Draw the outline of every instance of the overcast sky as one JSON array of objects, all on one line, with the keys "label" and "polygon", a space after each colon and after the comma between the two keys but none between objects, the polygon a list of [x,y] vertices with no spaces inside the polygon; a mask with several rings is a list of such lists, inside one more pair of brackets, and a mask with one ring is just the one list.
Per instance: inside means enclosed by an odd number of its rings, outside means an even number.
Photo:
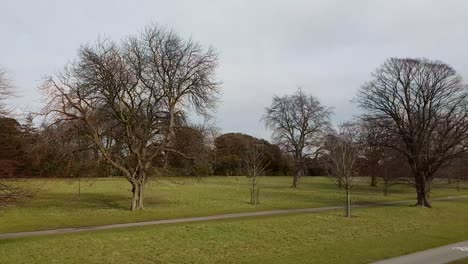
[{"label": "overcast sky", "polygon": [[370,73],[388,57],[424,57],[441,60],[452,65],[467,81],[468,77],[468,1],[432,1],[428,0],[414,1],[402,0],[370,1],[293,1],[252,0],[220,1],[160,1],[154,0],[140,1],[87,1],[24,1],[2,1],[0,8],[0,65],[7,69],[21,96],[13,102],[20,107],[38,107],[41,102],[37,88],[41,82],[41,78],[59,71],[67,62],[74,59],[78,47],[103,35],[115,40],[137,32],[150,23],[158,23],[174,29],[185,37],[191,37],[205,46],[213,45],[220,55],[218,76],[222,83],[222,101],[216,115],[218,126],[225,132],[241,132],[269,139],[269,133],[260,121],[264,108],[270,104],[273,95],[290,94],[300,86],[307,92],[319,98],[323,104],[334,108],[333,122],[337,123],[352,118],[359,110],[351,101],[361,84],[369,79]]}]

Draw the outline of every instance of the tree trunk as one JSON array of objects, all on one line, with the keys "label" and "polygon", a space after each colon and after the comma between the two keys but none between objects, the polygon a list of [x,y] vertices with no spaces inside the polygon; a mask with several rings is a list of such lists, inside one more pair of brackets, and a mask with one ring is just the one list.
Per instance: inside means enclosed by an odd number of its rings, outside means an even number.
[{"label": "tree trunk", "polygon": [[423,191],[418,191],[417,198],[417,203],[416,205],[418,206],[432,208],[432,207],[428,199],[428,194]]},{"label": "tree trunk", "polygon": [[385,187],[384,196],[389,196],[389,181],[387,173],[387,169],[385,166],[384,171],[384,179]]},{"label": "tree trunk", "polygon": [[370,186],[375,187],[377,186],[377,178],[375,174],[373,173],[371,176],[371,182]]},{"label": "tree trunk", "polygon": [[350,187],[348,184],[346,187],[346,202],[345,211],[346,209],[345,216],[347,217],[351,217],[351,202],[350,191]]},{"label": "tree trunk", "polygon": [[259,190],[257,182],[257,180],[256,176],[253,176],[252,180],[252,184],[250,190],[250,203],[255,205],[259,203]]},{"label": "tree trunk", "polygon": [[139,204],[137,205],[139,205],[138,209],[141,210],[145,209],[144,208],[144,202],[143,204],[144,198],[144,183],[141,183],[139,186],[140,189],[138,195],[139,193],[139,199],[138,197]]},{"label": "tree trunk", "polygon": [[256,195],[256,202],[255,200],[256,204],[259,204],[259,194],[260,190],[257,186]]},{"label": "tree trunk", "polygon": [[132,211],[141,210],[144,208],[143,204],[144,184],[145,183],[135,182],[137,183],[132,183],[132,201],[130,210]]},{"label": "tree trunk", "polygon": [[297,188],[299,186],[300,180],[300,179],[304,173],[304,162],[301,158],[297,158],[297,155],[296,157],[296,164],[297,168],[296,169],[296,173],[293,178],[293,183],[291,187],[293,188]]},{"label": "tree trunk", "polygon": [[297,188],[299,184],[300,180],[300,177],[299,172],[295,174],[293,178],[293,183],[291,187],[293,188]]},{"label": "tree trunk", "polygon": [[389,196],[389,183],[386,179],[385,183],[385,187],[384,196]]},{"label": "tree trunk", "polygon": [[78,199],[82,198],[81,197],[81,176],[78,180]]},{"label": "tree trunk", "polygon": [[423,175],[419,175],[418,179],[416,179],[417,199],[417,206],[432,208],[428,198],[428,184],[425,177]]}]

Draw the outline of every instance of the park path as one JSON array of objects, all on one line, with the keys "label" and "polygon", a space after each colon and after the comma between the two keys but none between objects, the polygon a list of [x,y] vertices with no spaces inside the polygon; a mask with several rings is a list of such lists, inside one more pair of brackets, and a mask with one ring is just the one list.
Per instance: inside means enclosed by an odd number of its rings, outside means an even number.
[{"label": "park path", "polygon": [[[159,220],[139,222],[126,223],[84,227],[65,228],[57,229],[34,231],[7,233],[0,233],[0,239],[18,238],[25,237],[39,236],[63,234],[91,231],[106,230],[111,229],[148,226],[157,225],[195,222],[217,220],[242,218],[264,216],[289,214],[300,213],[308,213],[328,211],[343,209],[345,208],[342,206],[331,206],[327,207],[319,207],[313,208],[293,209],[275,210],[237,213],[225,214],[206,216],[183,218]],[[364,208],[403,204],[414,202],[414,200],[402,200],[400,201],[396,201],[359,205],[354,205],[353,208]],[[468,196],[453,196],[449,197],[432,199],[433,201],[450,200],[465,198],[467,198]]]},{"label": "park path", "polygon": [[461,259],[468,258],[468,240],[466,241],[460,242],[440,247],[422,251],[389,259],[378,261],[371,264],[409,264],[407,263],[416,264],[440,264],[447,263]]}]

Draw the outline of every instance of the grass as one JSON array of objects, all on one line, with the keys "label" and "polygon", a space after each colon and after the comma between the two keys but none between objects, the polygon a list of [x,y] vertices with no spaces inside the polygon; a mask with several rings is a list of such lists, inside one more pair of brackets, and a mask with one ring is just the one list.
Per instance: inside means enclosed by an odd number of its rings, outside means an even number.
[{"label": "grass", "polygon": [[468,264],[468,258],[464,258],[466,259],[457,260],[457,261],[450,262],[450,264]]},{"label": "grass", "polygon": [[[278,209],[317,207],[342,205],[344,196],[342,192],[325,177],[304,177],[298,190],[290,188],[291,177],[263,177],[261,184],[260,204],[255,206],[248,204],[249,198],[249,186],[247,177],[208,177],[199,181],[195,179],[159,180],[148,183],[145,193],[145,210],[140,212],[132,212],[128,210],[131,195],[129,183],[120,178],[91,180],[81,181],[81,195],[78,196],[78,181],[62,180],[28,180],[20,184],[39,186],[41,190],[37,197],[14,207],[7,208],[0,211],[0,233],[49,229],[68,227],[86,226],[185,217],[211,215],[215,214]],[[383,196],[381,187],[370,187],[367,179],[359,183],[353,190],[352,198],[354,203],[368,203],[408,199],[414,199],[414,190],[408,186],[392,186],[392,195],[388,197]],[[462,192],[457,192],[453,186],[434,189],[432,197],[468,194],[466,187]]]},{"label": "grass", "polygon": [[468,239],[468,199],[454,201],[435,201],[433,210],[405,205],[398,205],[354,210],[355,217],[348,219],[343,217],[341,212],[331,212],[255,218],[247,219],[134,228],[65,235],[4,240],[0,241],[0,263],[187,263],[365,263]]}]

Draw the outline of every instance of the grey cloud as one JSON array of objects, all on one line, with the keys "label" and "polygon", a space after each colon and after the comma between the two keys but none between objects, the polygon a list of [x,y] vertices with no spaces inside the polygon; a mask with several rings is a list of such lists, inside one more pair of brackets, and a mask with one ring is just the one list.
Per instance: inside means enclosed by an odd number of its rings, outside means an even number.
[{"label": "grey cloud", "polygon": [[117,39],[136,32],[149,23],[156,22],[173,28],[184,36],[191,37],[205,45],[213,45],[220,54],[219,79],[223,81],[223,101],[217,113],[218,124],[225,132],[237,131],[268,138],[270,134],[259,121],[272,96],[292,93],[299,85],[308,92],[320,98],[323,103],[335,109],[334,121],[339,122],[350,118],[358,112],[357,106],[350,102],[359,86],[369,78],[371,72],[388,57],[395,56],[427,57],[451,63],[467,80],[468,76],[468,61],[465,57],[468,38],[466,13],[468,2],[459,0],[437,1],[426,0],[412,1],[271,1],[267,0],[247,1],[90,1],[31,1],[4,1],[1,6],[0,25],[1,38],[0,64],[10,70],[12,76],[23,95],[14,102],[19,105],[31,104],[37,108],[40,104],[37,88],[42,76],[54,73],[75,57],[75,51],[82,44],[96,40],[100,34]]}]

